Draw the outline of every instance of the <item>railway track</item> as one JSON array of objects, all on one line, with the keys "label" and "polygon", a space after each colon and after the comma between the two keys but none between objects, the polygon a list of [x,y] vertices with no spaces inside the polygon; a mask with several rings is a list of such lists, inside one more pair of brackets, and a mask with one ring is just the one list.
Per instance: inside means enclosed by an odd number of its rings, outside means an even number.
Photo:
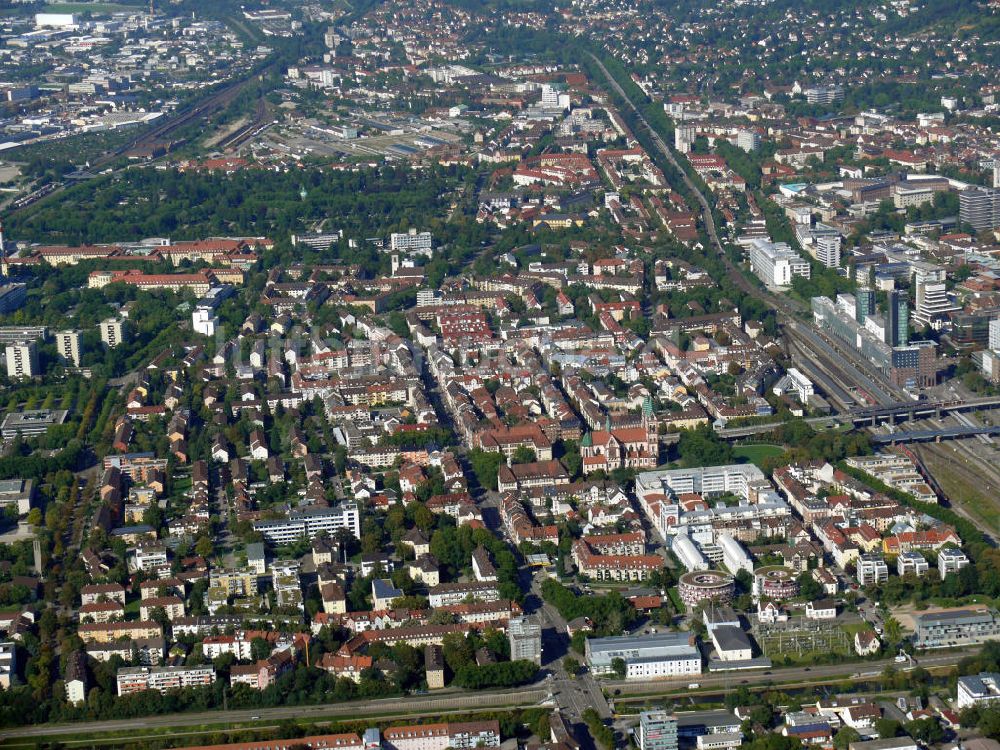
[{"label": "railway track", "polygon": [[[796,318],[809,311],[805,305],[789,297],[777,295],[763,289],[749,279],[728,256],[718,236],[713,213],[706,197],[693,182],[662,138],[652,127],[621,86],[599,58],[588,52],[588,54],[601,71],[608,83],[635,116],[643,131],[647,133],[658,151],[681,176],[685,185],[697,201],[703,224],[712,244],[724,265],[729,279],[738,289],[764,302],[777,312],[783,321],[786,332],[790,329],[808,341],[800,340],[800,349],[818,359],[825,353],[829,359],[850,362],[850,372],[843,366],[835,368],[842,374],[851,374],[844,382],[867,391],[885,404],[898,400],[891,395],[892,390],[875,372],[864,372],[866,366],[855,353],[844,352],[817,331],[810,331],[810,337],[794,328],[800,324]],[[828,357],[830,350],[835,352],[833,357]]]},{"label": "railway track", "polygon": [[[244,89],[256,79],[263,76],[278,63],[272,62],[260,70],[253,72],[218,89],[205,98],[182,109],[177,111],[165,121],[139,134],[122,145],[104,154],[91,162],[91,170],[97,172],[109,166],[133,149],[158,144],[175,132],[200,118],[209,116],[228,106]],[[22,211],[40,201],[61,193],[67,186],[66,182],[51,184],[12,203],[7,213],[12,214]]]},{"label": "railway track", "polygon": [[217,145],[219,149],[230,152],[236,150],[247,141],[265,130],[270,124],[265,100],[261,96],[257,103],[254,116],[251,122],[221,140]]}]

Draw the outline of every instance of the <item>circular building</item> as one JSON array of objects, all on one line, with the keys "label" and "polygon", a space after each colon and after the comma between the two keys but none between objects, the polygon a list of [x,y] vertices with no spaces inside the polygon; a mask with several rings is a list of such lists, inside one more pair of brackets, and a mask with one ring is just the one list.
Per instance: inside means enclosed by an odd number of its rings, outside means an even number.
[{"label": "circular building", "polygon": [[779,601],[788,599],[797,596],[799,592],[799,587],[796,577],[796,573],[790,568],[782,566],[767,566],[759,568],[754,571],[754,593],[758,598],[765,597],[772,600]]},{"label": "circular building", "polygon": [[683,603],[688,607],[695,607],[707,601],[715,601],[721,603],[728,603],[732,601],[735,591],[735,579],[730,575],[722,571],[712,570],[686,572],[680,576],[678,584],[678,593]]}]

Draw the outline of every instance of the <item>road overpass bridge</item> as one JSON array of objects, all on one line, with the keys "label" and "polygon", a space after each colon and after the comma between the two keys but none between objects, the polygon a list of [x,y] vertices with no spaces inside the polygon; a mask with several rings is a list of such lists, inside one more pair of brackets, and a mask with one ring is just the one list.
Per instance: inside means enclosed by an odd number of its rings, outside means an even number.
[{"label": "road overpass bridge", "polygon": [[1000,407],[1000,396],[969,400],[900,402],[883,406],[856,408],[842,416],[846,419],[850,419],[855,425],[877,425],[884,422],[896,423],[896,421],[913,420],[919,418],[938,418],[951,413],[996,408]]},{"label": "road overpass bridge", "polygon": [[1000,435],[1000,426],[959,426],[943,428],[922,430],[899,431],[888,433],[881,433],[870,436],[870,441],[874,444],[892,445],[904,443],[921,442],[937,442],[948,439],[957,439],[982,435]]}]

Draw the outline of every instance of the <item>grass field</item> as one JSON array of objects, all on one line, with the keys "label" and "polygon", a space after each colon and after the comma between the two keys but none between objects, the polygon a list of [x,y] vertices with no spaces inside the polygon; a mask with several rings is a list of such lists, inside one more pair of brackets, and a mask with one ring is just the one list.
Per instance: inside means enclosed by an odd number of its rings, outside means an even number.
[{"label": "grass field", "polygon": [[748,444],[735,446],[733,450],[734,456],[738,459],[742,459],[760,466],[765,459],[780,455],[784,452],[784,447],[773,444]]}]

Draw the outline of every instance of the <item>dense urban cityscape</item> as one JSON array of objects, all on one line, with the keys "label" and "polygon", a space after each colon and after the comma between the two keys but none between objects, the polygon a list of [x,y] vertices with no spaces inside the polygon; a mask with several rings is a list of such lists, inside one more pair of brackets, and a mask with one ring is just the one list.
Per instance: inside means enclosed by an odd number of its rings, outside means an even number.
[{"label": "dense urban cityscape", "polygon": [[461,0],[133,0],[62,2],[7,0],[0,12],[0,747],[46,750],[80,747],[132,750],[737,750],[1000,750],[1000,5],[995,0],[771,1]]}]

